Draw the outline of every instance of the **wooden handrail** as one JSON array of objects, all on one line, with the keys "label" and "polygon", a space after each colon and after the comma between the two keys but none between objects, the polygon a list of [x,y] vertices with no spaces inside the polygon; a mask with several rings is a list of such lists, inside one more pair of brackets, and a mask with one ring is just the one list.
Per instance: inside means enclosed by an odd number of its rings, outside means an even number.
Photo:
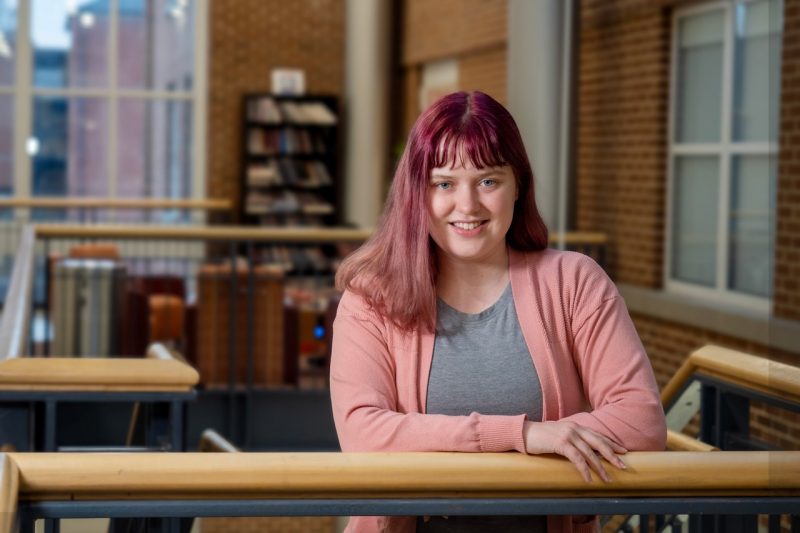
[{"label": "wooden handrail", "polygon": [[57,357],[48,358],[30,357],[21,357],[0,362],[0,390],[129,391],[190,391],[199,381],[199,373],[184,361],[175,357],[171,352],[161,345],[155,344],[148,349],[147,358],[79,358]]},{"label": "wooden handrail", "polygon": [[250,226],[169,226],[135,225],[82,225],[76,224],[54,225],[35,225],[36,237],[57,238],[175,240],[247,240],[267,242],[290,242],[295,243],[310,242],[314,243],[344,241],[357,242],[364,241],[371,235],[370,231],[341,228],[311,228],[307,227],[289,228],[256,227]]},{"label": "wooden handrail", "polygon": [[774,397],[800,404],[800,368],[734,350],[713,345],[707,345],[697,350],[690,355],[662,391],[661,397],[663,406],[667,406],[676,399],[677,395],[693,374],[711,377]]},{"label": "wooden handrail", "polygon": [[16,519],[18,495],[18,485],[19,481],[16,463],[11,460],[7,454],[0,454],[0,532],[11,532]]},{"label": "wooden handrail", "polygon": [[0,361],[7,361],[21,356],[27,344],[31,296],[34,272],[35,235],[32,227],[25,227],[22,231],[20,241],[14,263],[0,321]]},{"label": "wooden handrail", "polygon": [[141,209],[145,210],[166,209],[185,209],[215,211],[230,211],[233,205],[229,199],[218,198],[198,199],[144,198],[117,198],[113,199],[98,197],[11,197],[9,198],[0,198],[0,208],[62,208],[85,209]]},{"label": "wooden handrail", "polygon": [[529,456],[513,453],[245,453],[115,454],[15,453],[9,454],[20,470],[20,499],[84,499],[118,497],[137,499],[215,499],[287,497],[299,498],[480,497],[510,497],[659,496],[800,495],[800,452],[721,452],[714,453],[694,452],[630,452],[623,457],[628,467],[624,472],[608,466],[611,483],[585,483],[571,462],[556,456]]},{"label": "wooden handrail", "polygon": [[679,432],[671,430],[667,430],[667,450],[672,451],[691,451],[700,452],[719,451],[719,448],[701,441]]},{"label": "wooden handrail", "polygon": [[[123,225],[40,224],[35,226],[37,237],[58,238],[87,238],[168,240],[248,240],[270,242],[335,242],[339,241],[354,242],[364,242],[372,235],[372,230],[333,227],[323,228],[297,227],[210,226],[175,226]],[[607,243],[607,235],[602,233],[570,232],[564,235],[565,243],[569,245],[594,245]],[[549,242],[554,243],[559,242],[559,234],[552,233]]]}]

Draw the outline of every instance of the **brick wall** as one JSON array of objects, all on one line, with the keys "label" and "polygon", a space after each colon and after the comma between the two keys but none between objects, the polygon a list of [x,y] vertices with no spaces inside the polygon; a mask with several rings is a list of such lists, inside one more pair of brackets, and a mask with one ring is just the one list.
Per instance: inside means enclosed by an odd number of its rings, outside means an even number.
[{"label": "brick wall", "polygon": [[776,252],[774,290],[774,314],[787,319],[800,320],[800,0],[784,0],[784,25],[781,80],[781,112],[778,178]]},{"label": "brick wall", "polygon": [[[631,314],[637,329],[651,361],[660,390],[668,382],[690,353],[707,344],[714,344],[765,357],[788,364],[797,365],[797,355],[768,348],[764,346],[708,331],[639,314]],[[751,435],[783,449],[800,449],[800,414],[783,411],[757,402],[753,402],[750,417]]]},{"label": "brick wall", "polygon": [[425,63],[438,60],[457,58],[459,63],[459,79],[458,90],[482,90],[504,104],[507,98],[507,0],[438,0],[434,2],[426,0],[404,0],[401,7],[401,47],[399,60],[403,74],[403,103],[402,124],[395,131],[396,142],[402,142],[420,111],[416,92],[419,86],[421,68]]},{"label": "brick wall", "polygon": [[344,0],[216,0],[210,4],[209,31],[208,164],[208,196],[232,198],[238,205],[238,193],[241,151],[241,97],[245,92],[270,91],[271,69],[277,67],[296,67],[305,70],[307,92],[342,95],[344,78]]},{"label": "brick wall", "polygon": [[612,3],[602,0],[590,0],[583,3],[580,24],[576,158],[576,179],[577,189],[575,222],[577,229],[606,232],[610,238],[609,268],[617,281],[658,288],[661,282],[665,207],[665,179],[669,33],[668,19],[662,8],[646,0],[628,0]]},{"label": "brick wall", "polygon": [[438,0],[434,2],[427,0],[405,0],[403,8],[403,33],[402,60],[404,64],[417,64],[444,58],[466,55],[474,51],[505,45],[507,32],[507,0]]},{"label": "brick wall", "polygon": [[[664,241],[670,42],[672,8],[692,2],[629,0],[585,0],[580,16],[576,158],[576,224],[578,229],[604,231],[611,237],[609,267],[615,281],[653,288],[661,288]],[[800,317],[800,129],[800,0],[786,0],[782,76],[782,95],[775,293],[775,314],[792,320]],[[696,328],[637,314],[633,318],[650,357],[661,388],[690,353],[704,344],[713,343],[798,365],[798,356]],[[775,413],[775,409],[758,406],[750,416],[754,435],[783,448],[800,449],[800,416]]]}]

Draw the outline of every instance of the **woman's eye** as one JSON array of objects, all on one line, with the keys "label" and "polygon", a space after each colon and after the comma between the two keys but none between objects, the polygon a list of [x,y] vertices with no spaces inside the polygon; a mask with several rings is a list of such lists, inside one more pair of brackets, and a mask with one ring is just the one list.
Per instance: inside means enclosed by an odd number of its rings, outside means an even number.
[{"label": "woman's eye", "polygon": [[496,180],[492,179],[485,179],[481,181],[482,185],[486,187],[490,187],[496,184]]},{"label": "woman's eye", "polygon": [[445,190],[449,189],[451,186],[451,184],[447,182],[437,182],[439,183],[435,183],[434,186],[440,189]]}]

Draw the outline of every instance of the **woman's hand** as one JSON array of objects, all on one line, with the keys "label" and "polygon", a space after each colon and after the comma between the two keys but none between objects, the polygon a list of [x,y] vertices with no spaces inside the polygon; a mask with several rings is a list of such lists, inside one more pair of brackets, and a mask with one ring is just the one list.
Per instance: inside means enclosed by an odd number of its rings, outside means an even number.
[{"label": "woman's hand", "polygon": [[611,464],[621,469],[626,469],[625,463],[615,454],[625,454],[627,450],[604,436],[590,429],[568,421],[533,422],[525,420],[523,428],[523,436],[527,454],[555,453],[563,456],[570,460],[577,468],[586,482],[592,482],[591,470],[595,471],[604,481],[609,482],[610,480],[595,450]]}]

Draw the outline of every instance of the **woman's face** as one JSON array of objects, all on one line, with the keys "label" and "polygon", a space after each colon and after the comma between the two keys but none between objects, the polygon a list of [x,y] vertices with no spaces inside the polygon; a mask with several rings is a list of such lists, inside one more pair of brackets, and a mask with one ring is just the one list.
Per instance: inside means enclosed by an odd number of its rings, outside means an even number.
[{"label": "woman's face", "polygon": [[427,195],[430,224],[430,235],[446,258],[455,261],[480,262],[491,260],[497,254],[505,254],[505,237],[511,225],[517,189],[513,171],[510,166],[477,169],[468,161],[462,167],[457,157],[455,167],[441,167],[432,169]]}]

